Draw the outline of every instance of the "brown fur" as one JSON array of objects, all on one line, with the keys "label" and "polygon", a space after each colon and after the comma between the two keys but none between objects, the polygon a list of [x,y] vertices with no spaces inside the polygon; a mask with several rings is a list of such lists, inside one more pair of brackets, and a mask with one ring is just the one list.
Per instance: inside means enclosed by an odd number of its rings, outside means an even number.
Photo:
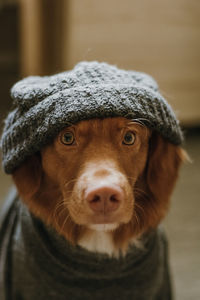
[{"label": "brown fur", "polygon": [[[58,135],[52,143],[43,148],[40,152],[27,159],[13,174],[14,181],[23,200],[28,206],[31,212],[41,218],[45,223],[50,224],[67,239],[74,244],[87,232],[87,225],[95,222],[96,217],[89,209],[84,201],[84,189],[90,184],[99,180],[113,180],[122,187],[125,195],[125,200],[120,209],[109,218],[114,222],[120,222],[119,227],[112,233],[115,246],[122,249],[127,247],[130,238],[139,236],[150,229],[156,227],[167,212],[170,197],[178,175],[179,166],[185,157],[184,151],[179,147],[168,142],[155,132],[151,133],[149,129],[138,123],[122,118],[108,118],[103,120],[95,120],[83,121],[74,126],[66,128]],[[60,138],[63,132],[71,130],[76,138],[76,144],[69,146],[63,145]],[[122,145],[123,134],[127,131],[133,131],[136,135],[136,142],[131,146]]]}]

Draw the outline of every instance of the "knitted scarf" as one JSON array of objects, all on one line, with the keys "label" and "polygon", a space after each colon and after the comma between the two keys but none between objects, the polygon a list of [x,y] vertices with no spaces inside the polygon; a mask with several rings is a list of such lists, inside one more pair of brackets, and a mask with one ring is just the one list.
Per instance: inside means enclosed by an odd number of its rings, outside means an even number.
[{"label": "knitted scarf", "polygon": [[73,246],[55,232],[54,229],[43,224],[43,222],[33,216],[19,198],[14,190],[7,200],[6,205],[1,212],[0,225],[0,299],[3,300],[74,300],[151,300],[168,300],[172,299],[168,267],[167,243],[165,235],[160,227],[144,236],[142,240],[144,248],[140,249],[132,245],[124,258],[122,255],[118,259],[107,255],[90,252],[78,246]]}]

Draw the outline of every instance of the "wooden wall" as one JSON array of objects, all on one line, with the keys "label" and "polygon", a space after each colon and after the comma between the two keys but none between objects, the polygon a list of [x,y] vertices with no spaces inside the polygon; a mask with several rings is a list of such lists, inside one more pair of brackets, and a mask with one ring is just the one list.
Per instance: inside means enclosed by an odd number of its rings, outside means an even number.
[{"label": "wooden wall", "polygon": [[[31,61],[33,70],[37,61],[41,74],[71,68],[80,60],[93,60],[106,61],[123,68],[139,70],[152,74],[160,84],[160,88],[175,110],[182,121],[187,125],[200,125],[200,4],[200,0],[100,0],[59,0],[55,1],[35,0],[30,0],[26,2],[41,3],[46,2],[46,8],[41,6],[39,11],[40,19],[51,10],[55,11],[55,3],[61,6],[61,13],[58,18],[50,14],[50,21],[41,23],[52,38],[53,43],[47,43],[53,49],[54,56],[48,54],[48,47],[44,48],[42,57],[36,61],[28,59],[25,65]],[[28,35],[23,33],[23,49],[26,49],[26,43]],[[37,44],[37,32],[41,30],[36,22],[35,28],[35,36]],[[61,18],[60,30],[52,31]],[[30,74],[31,70],[24,67],[25,72]],[[35,53],[41,54],[37,45]],[[43,45],[44,33],[39,45]],[[26,50],[23,57],[26,57]],[[31,34],[29,38],[31,44]],[[56,42],[58,46],[53,46]]]},{"label": "wooden wall", "polygon": [[81,60],[94,60],[107,61],[111,63],[116,64],[120,67],[145,71],[153,75],[158,81],[162,90],[183,121],[188,124],[193,124],[200,123],[200,1],[194,0],[123,0],[100,0],[71,0],[68,14],[70,19],[65,26],[70,26],[69,34],[66,38],[65,47],[67,55],[64,58],[64,68],[71,68],[77,62]]},{"label": "wooden wall", "polygon": [[[67,28],[64,28],[63,23],[68,11],[64,12],[63,8],[65,0],[19,0],[20,8],[20,24],[19,24],[21,35],[20,39],[21,49],[20,53],[21,71],[22,76],[33,75],[45,75],[61,71],[63,67],[62,68],[63,51],[62,53],[63,38],[67,31]],[[68,0],[65,1],[68,3]]]},{"label": "wooden wall", "polygon": [[18,27],[19,13],[17,5],[1,6],[0,4],[0,66],[0,134],[3,124],[3,120],[7,115],[12,105],[12,102],[10,98],[10,89],[15,82],[19,79],[19,44],[18,35],[19,37]]}]

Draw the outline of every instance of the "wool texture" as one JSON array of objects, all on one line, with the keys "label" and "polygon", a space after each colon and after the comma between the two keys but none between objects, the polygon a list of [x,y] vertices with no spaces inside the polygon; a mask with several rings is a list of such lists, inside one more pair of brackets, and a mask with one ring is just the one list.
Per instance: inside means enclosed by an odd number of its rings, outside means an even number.
[{"label": "wool texture", "polygon": [[17,195],[14,189],[6,201],[4,209],[0,213],[0,300],[14,300],[18,299],[31,300],[105,300],[172,300],[171,286],[168,265],[168,258],[167,241],[164,232],[160,227],[150,232],[141,238],[143,248],[138,248],[131,246],[125,257],[114,258],[107,255],[88,251],[81,247],[77,246],[73,246],[55,232],[54,229],[43,224],[43,222],[33,216],[22,202]]},{"label": "wool texture", "polygon": [[3,167],[6,173],[11,173],[29,156],[40,150],[40,148],[49,142],[65,127],[83,120],[95,118],[118,117],[124,117],[130,119],[137,119],[141,121],[148,127],[159,132],[165,138],[170,142],[177,145],[182,143],[183,137],[178,121],[172,109],[159,92],[157,82],[150,76],[140,72],[122,70],[106,63],[92,62],[81,62],[75,66],[73,70],[50,76],[38,77],[40,76],[32,76],[24,79],[15,84],[11,90],[11,95],[14,105],[13,111],[11,111],[6,119],[1,141]]}]

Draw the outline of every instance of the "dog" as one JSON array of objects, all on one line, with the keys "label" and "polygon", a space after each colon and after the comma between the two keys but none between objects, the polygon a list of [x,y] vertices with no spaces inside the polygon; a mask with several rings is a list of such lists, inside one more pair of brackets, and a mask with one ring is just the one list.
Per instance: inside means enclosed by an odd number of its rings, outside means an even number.
[{"label": "dog", "polygon": [[[7,218],[2,228],[6,228],[5,224],[12,224],[8,240],[5,233],[1,229],[0,240],[2,249],[5,246],[13,251],[8,256],[4,252],[4,258],[8,260],[6,268],[7,272],[4,276],[4,283],[8,288],[1,287],[4,292],[1,299],[118,299],[172,299],[167,257],[167,244],[165,236],[159,225],[167,213],[171,195],[177,179],[180,165],[186,158],[186,153],[181,147],[171,143],[154,130],[148,128],[138,119],[131,120],[123,117],[84,120],[66,127],[60,131],[54,140],[46,145],[39,151],[25,160],[19,167],[15,169],[12,176],[17,189],[17,193],[22,201],[15,200],[7,212]],[[80,264],[73,253],[73,270],[66,271],[61,268],[55,278],[53,261],[58,259],[58,250],[53,251],[50,256],[42,254],[45,247],[55,240],[62,244],[62,251],[66,242],[70,254],[80,250],[85,259],[91,255],[92,268],[88,259],[83,267],[84,260]],[[28,220],[30,216],[44,239],[36,239],[33,231],[26,229],[31,226]],[[127,267],[129,271],[124,275],[121,269],[128,257],[129,261]],[[73,275],[64,282],[63,271]],[[20,218],[24,218],[22,224],[16,228],[14,226]],[[86,271],[85,278],[79,274],[79,267]],[[94,264],[102,273],[98,279]],[[26,244],[25,235],[34,238]],[[16,238],[21,229],[23,238]],[[24,212],[19,216],[16,211],[20,209]],[[36,255],[31,249],[38,247]],[[19,256],[26,252],[25,260]],[[33,265],[37,265],[40,268],[36,271]],[[53,286],[55,282],[59,282],[57,288]],[[29,277],[32,272],[33,283]],[[17,251],[17,263],[14,259]],[[39,255],[45,259],[45,265]],[[143,278],[140,276],[140,270],[142,270]],[[145,267],[148,254],[149,260]],[[134,260],[130,259],[132,252]],[[74,272],[79,275],[74,278]],[[132,276],[131,271],[137,272]],[[68,287],[67,294],[64,287]],[[129,270],[134,265],[134,270]],[[21,241],[21,245],[15,246]]]}]

